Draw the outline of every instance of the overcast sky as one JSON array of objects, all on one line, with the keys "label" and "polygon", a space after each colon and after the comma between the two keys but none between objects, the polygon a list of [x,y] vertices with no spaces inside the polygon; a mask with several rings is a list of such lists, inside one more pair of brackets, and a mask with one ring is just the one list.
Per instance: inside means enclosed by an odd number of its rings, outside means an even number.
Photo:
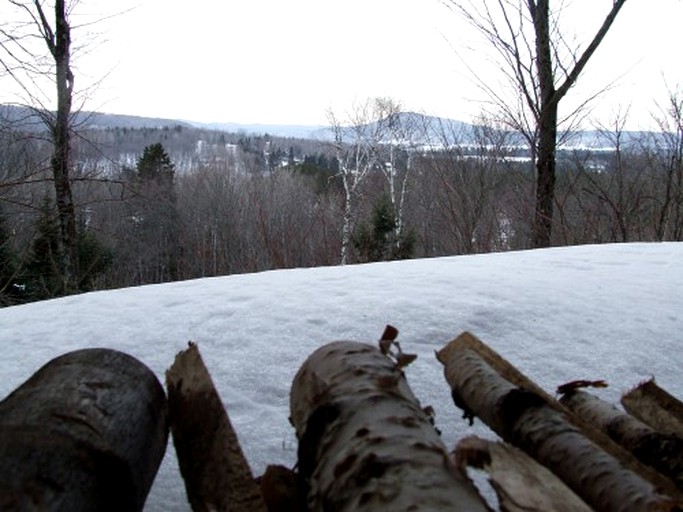
[{"label": "overcast sky", "polygon": [[[392,97],[405,108],[470,121],[481,109],[482,92],[474,85],[471,70],[495,84],[500,77],[487,66],[485,46],[474,52],[467,49],[477,45],[477,35],[438,0],[176,0],[81,0],[73,16],[74,23],[125,11],[88,29],[98,33],[90,53],[77,58],[77,86],[101,79],[101,85],[91,94],[85,108],[110,112],[211,122],[325,124],[328,108],[340,112],[351,109],[354,102],[377,96]],[[567,104],[617,81],[612,90],[598,102],[594,116],[606,124],[617,110],[630,106],[631,126],[648,124],[656,101],[666,102],[666,86],[683,86],[683,68],[680,55],[680,22],[683,18],[683,0],[629,1],[625,5],[605,41],[592,60]],[[612,0],[567,0],[567,17],[579,41],[589,38],[612,4]],[[78,28],[73,35],[77,44],[87,30]]]}]

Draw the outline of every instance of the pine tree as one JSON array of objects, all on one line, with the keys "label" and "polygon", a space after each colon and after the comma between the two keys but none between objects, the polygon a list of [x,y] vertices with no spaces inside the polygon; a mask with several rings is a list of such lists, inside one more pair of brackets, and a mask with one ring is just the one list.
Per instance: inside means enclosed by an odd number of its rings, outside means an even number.
[{"label": "pine tree", "polygon": [[169,156],[161,143],[157,143],[145,147],[142,156],[138,159],[137,166],[137,177],[142,182],[151,183],[153,182],[165,186],[172,186],[175,174],[175,168]]},{"label": "pine tree", "polygon": [[179,222],[176,204],[175,181],[175,167],[162,144],[158,143],[145,147],[135,169],[135,179],[139,196],[133,205],[134,228],[138,246],[134,256],[138,260],[134,265],[138,270],[136,284],[141,284],[170,281],[178,278],[178,267],[180,256],[179,238],[178,234]]},{"label": "pine tree", "polygon": [[414,236],[410,234],[397,237],[396,230],[396,218],[389,194],[383,193],[374,205],[371,223],[361,222],[353,236],[354,246],[361,261],[370,262],[411,258],[414,247]]},{"label": "pine tree", "polygon": [[60,252],[59,227],[52,202],[49,198],[45,198],[41,208],[40,215],[35,224],[36,236],[33,241],[30,257],[26,267],[27,289],[28,297],[33,300],[40,300],[66,294],[65,286],[60,267],[61,256]]},{"label": "pine tree", "polygon": [[17,297],[18,289],[15,287],[18,269],[18,264],[16,255],[11,245],[11,238],[5,222],[5,217],[0,209],[0,306],[9,305],[17,301]]}]

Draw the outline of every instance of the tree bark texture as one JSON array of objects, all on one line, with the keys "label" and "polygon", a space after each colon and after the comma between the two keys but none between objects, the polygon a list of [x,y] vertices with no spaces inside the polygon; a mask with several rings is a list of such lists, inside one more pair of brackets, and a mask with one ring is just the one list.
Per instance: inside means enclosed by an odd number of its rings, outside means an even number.
[{"label": "tree bark texture", "polygon": [[410,389],[403,373],[394,361],[372,346],[356,342],[341,341],[328,344],[315,351],[300,368],[293,382],[290,397],[291,417],[299,442],[298,458],[300,474],[309,484],[307,502],[309,511],[349,511],[454,510],[481,511],[488,510],[472,486],[453,466],[435,429]]},{"label": "tree bark texture", "polygon": [[661,434],[639,420],[621,411],[614,406],[588,393],[581,391],[574,391],[563,396],[560,401],[564,405],[604,432],[612,439],[634,455],[642,462],[654,468],[674,482],[683,493],[683,440],[673,435]]},{"label": "tree bark texture", "polygon": [[[630,454],[623,452],[623,458],[612,455],[620,449],[612,446],[612,453],[607,452],[585,432],[559,404],[553,405],[542,395],[527,387],[521,387],[505,379],[479,354],[465,343],[459,343],[460,338],[452,342],[436,355],[444,365],[446,378],[451,387],[454,402],[472,418],[475,414],[506,441],[521,449],[552,471],[590,506],[599,511],[634,511],[647,510],[651,507],[672,507],[674,502],[670,497],[660,494],[659,489],[665,489],[671,496],[676,496],[677,490],[668,480],[642,467],[642,473],[624,467],[624,461],[628,461],[630,468],[643,466],[634,461],[629,461]],[[647,474],[656,484],[645,479],[641,474]],[[472,335],[465,334],[464,341]]]},{"label": "tree bark texture", "polygon": [[459,442],[455,451],[458,467],[471,466],[487,471],[491,485],[495,489],[502,512],[593,512],[588,506],[548,469],[538,463],[522,451],[505,443],[495,442],[475,437],[467,437]]},{"label": "tree bark texture", "polygon": [[631,414],[656,430],[665,434],[671,434],[683,439],[683,403],[656,384],[653,379],[642,383],[624,395],[621,400],[622,406]]},{"label": "tree bark texture", "polygon": [[41,25],[41,32],[55,63],[55,78],[57,93],[57,109],[55,118],[49,122],[54,146],[51,162],[60,232],[60,259],[63,284],[63,293],[72,293],[78,289],[79,269],[78,238],[75,209],[70,178],[71,154],[71,115],[73,95],[74,77],[71,67],[71,29],[67,13],[67,6],[65,0],[55,0],[55,30],[53,31],[39,2],[34,2]]},{"label": "tree bark texture", "polygon": [[85,349],[63,355],[49,362],[0,403],[0,510],[80,511],[104,511],[141,510],[166,449],[168,430],[167,404],[163,388],[151,370],[131,356],[108,349]]},{"label": "tree bark texture", "polygon": [[189,501],[194,512],[234,511],[247,512],[265,510],[265,506],[258,486],[253,477],[234,430],[196,345],[191,343],[188,349],[179,353],[166,375],[168,393],[171,430],[182,476],[184,480]]},{"label": "tree bark texture", "polygon": [[[552,41],[549,0],[528,0],[528,6],[535,34],[535,62],[538,84],[538,101],[537,120],[539,137],[538,142],[536,168],[536,202],[533,229],[533,243],[535,247],[548,247],[551,243],[552,225],[555,189],[558,112],[559,103],[574,84],[590,59],[601,43],[626,0],[615,0],[612,7],[595,36],[567,73],[563,81],[558,86],[555,82],[558,59],[553,46],[558,43]],[[520,67],[519,55],[515,55],[516,63]]]}]

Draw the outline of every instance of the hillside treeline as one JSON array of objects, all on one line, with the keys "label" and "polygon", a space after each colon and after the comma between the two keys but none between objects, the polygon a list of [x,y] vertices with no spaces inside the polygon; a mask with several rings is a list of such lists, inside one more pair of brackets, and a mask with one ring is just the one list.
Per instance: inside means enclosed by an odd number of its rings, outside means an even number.
[{"label": "hillside treeline", "polygon": [[[79,226],[79,291],[85,291],[282,268],[336,265],[343,261],[344,237],[348,231],[347,263],[525,249],[531,247],[534,188],[534,165],[503,131],[481,125],[460,144],[457,132],[398,138],[366,131],[338,132],[336,137],[319,141],[204,130],[179,125],[162,128],[80,130],[74,138],[72,182]],[[565,149],[558,156],[553,245],[683,239],[683,130],[679,119],[665,136],[632,138],[626,143],[622,131],[604,132],[609,150]],[[0,303],[5,305],[60,296],[58,227],[49,164],[52,147],[47,138],[9,123],[0,130]]]}]

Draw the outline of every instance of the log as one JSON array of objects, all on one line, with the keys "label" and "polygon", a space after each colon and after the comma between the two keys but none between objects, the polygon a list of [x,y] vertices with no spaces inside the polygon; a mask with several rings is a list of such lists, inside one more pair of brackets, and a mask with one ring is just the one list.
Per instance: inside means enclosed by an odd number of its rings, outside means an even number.
[{"label": "log", "polygon": [[491,441],[472,436],[461,440],[456,447],[455,454],[458,467],[470,466],[488,471],[489,480],[497,495],[501,512],[593,512],[588,506],[560,480],[551,472],[520,450],[505,443]]},{"label": "log", "polygon": [[265,511],[265,505],[237,437],[196,344],[190,343],[188,349],[179,353],[170,369],[166,372],[171,430],[180,468],[189,501],[194,512],[235,511]]},{"label": "log", "polygon": [[167,404],[163,388],[150,369],[129,355],[109,349],[85,349],[63,355],[49,362],[0,403],[0,510],[83,511],[141,511],[166,448],[168,433]]},{"label": "log", "polygon": [[[597,510],[614,511],[638,511],[648,507],[671,507],[680,503],[677,489],[670,481],[645,468],[637,472],[630,468],[640,465],[628,454],[615,445],[609,454],[589,436],[560,404],[551,404],[544,394],[537,393],[533,387],[520,387],[503,378],[489,363],[465,341],[473,336],[466,333],[438,352],[437,357],[444,365],[446,378],[452,390],[454,402],[468,413],[477,415],[504,440],[523,450],[558,476],[590,506]],[[644,478],[641,474],[647,474],[655,483]],[[624,461],[629,461],[629,468],[624,467]],[[660,494],[662,488],[669,496]],[[619,452],[623,457],[615,456]],[[519,373],[515,370],[509,374]]]},{"label": "log", "polygon": [[449,510],[485,511],[487,507],[469,482],[456,469],[429,418],[410,389],[398,363],[370,345],[347,341],[337,341],[319,348],[304,363],[294,378],[290,395],[291,421],[295,428],[298,441],[298,465],[301,477],[308,483],[307,504],[310,511],[352,511]]},{"label": "log", "polygon": [[658,431],[666,434],[675,435],[683,440],[683,403],[660,387],[651,379],[640,384],[622,397],[621,402],[626,411]]},{"label": "log", "polygon": [[679,489],[683,492],[683,440],[674,435],[663,434],[654,430],[646,424],[593,395],[583,391],[574,391],[563,396],[559,401],[564,405],[601,430],[631,453],[642,462],[652,467],[674,481]]}]

